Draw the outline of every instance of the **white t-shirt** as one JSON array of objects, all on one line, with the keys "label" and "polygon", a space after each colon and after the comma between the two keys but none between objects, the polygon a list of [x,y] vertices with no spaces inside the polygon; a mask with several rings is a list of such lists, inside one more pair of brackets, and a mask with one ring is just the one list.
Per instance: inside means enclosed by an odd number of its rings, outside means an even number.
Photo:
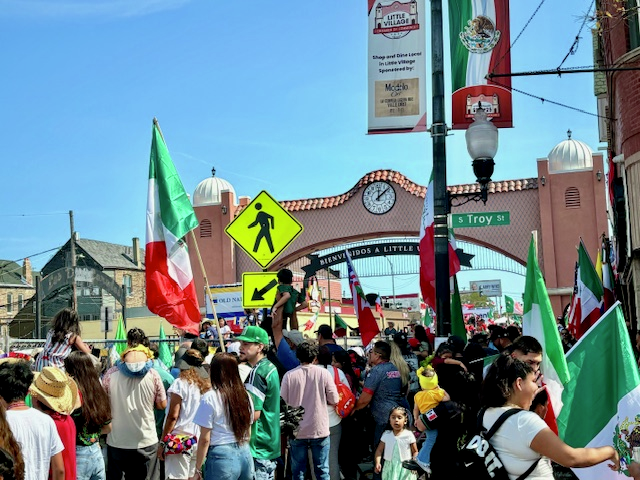
[{"label": "white t-shirt", "polygon": [[[335,406],[331,405],[327,405],[327,408],[329,420],[329,428],[333,427],[341,423],[342,418],[337,414],[335,410]],[[339,378],[342,383],[348,387],[349,387],[349,383],[344,373],[339,369],[337,369]],[[335,383],[334,366],[328,365],[327,369],[330,374]]]},{"label": "white t-shirt", "polygon": [[392,430],[386,430],[382,435],[380,441],[385,444],[383,457],[385,461],[391,461],[393,456],[393,451],[397,442],[398,445],[398,449],[401,461],[406,461],[412,459],[411,444],[416,444],[416,439],[414,435],[411,431],[404,429],[396,436]]},{"label": "white t-shirt", "polygon": [[200,430],[199,426],[195,424],[193,420],[200,403],[201,395],[199,387],[196,385],[188,382],[182,378],[178,378],[172,384],[167,392],[167,405],[166,412],[168,416],[171,404],[171,397],[175,395],[179,396],[182,400],[180,412],[175,425],[171,433],[176,434],[186,434],[199,436]]},{"label": "white t-shirt", "polygon": [[[508,418],[489,441],[494,448],[508,473],[511,480],[515,480],[527,470],[541,455],[530,448],[531,442],[538,433],[549,426],[534,412],[522,411]],[[542,457],[533,472],[528,476],[526,480],[546,480],[553,479],[553,473],[550,460],[546,457]],[[512,407],[500,407],[496,408],[488,408],[483,419],[483,427],[489,429],[499,417],[503,413]]]},{"label": "white t-shirt", "polygon": [[54,421],[47,415],[33,408],[25,410],[7,410],[6,415],[8,424],[15,438],[20,445],[25,465],[25,480],[47,480],[49,475],[50,461],[53,456],[64,450],[63,444],[58,434]]},{"label": "white t-shirt", "polygon": [[[230,420],[227,417],[227,406],[223,402],[220,394],[218,390],[214,389],[207,392],[201,397],[200,403],[193,420],[195,424],[205,428],[211,429],[210,441],[210,445],[223,445],[237,442],[231,426]],[[254,409],[251,397],[247,392],[249,400],[251,412],[251,418],[253,422]],[[234,408],[230,404],[229,408]],[[249,430],[246,435],[249,436]]]}]

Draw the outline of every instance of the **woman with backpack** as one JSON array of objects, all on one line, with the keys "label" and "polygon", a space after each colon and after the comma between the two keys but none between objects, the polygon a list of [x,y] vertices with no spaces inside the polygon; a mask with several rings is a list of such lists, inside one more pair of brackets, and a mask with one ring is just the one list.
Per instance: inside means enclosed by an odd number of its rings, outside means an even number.
[{"label": "woman with backpack", "polygon": [[609,460],[614,463],[609,467],[617,471],[620,465],[618,453],[610,446],[591,448],[572,448],[561,440],[536,413],[528,411],[539,388],[537,381],[539,374],[531,365],[507,355],[501,355],[494,362],[489,369],[483,383],[481,399],[482,405],[480,413],[483,428],[489,430],[506,412],[510,414],[494,434],[488,440],[507,472],[510,480],[522,479],[535,480],[554,479],[550,460],[567,467],[589,467]]}]

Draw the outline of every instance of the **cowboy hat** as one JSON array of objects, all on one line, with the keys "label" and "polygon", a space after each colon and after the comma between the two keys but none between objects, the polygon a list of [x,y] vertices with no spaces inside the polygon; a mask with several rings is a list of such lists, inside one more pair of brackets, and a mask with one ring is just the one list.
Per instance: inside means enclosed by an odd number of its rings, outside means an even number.
[{"label": "cowboy hat", "polygon": [[34,372],[34,379],[30,388],[30,392],[36,399],[56,412],[63,414],[70,415],[72,411],[80,406],[80,402],[77,384],[70,376],[60,369],[53,367],[44,367],[41,372]]}]

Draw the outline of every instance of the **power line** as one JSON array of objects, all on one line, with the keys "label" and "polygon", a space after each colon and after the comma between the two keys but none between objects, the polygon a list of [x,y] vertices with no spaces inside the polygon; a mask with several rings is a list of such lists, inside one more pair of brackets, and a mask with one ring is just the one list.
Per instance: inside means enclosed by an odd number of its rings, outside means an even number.
[{"label": "power line", "polygon": [[595,0],[592,0],[591,4],[587,12],[587,13],[584,17],[583,21],[568,52],[563,59],[560,64],[557,68],[560,69],[570,55],[572,55],[576,53],[579,42],[581,38],[580,35],[585,25],[588,18],[588,12],[590,12],[593,7]]},{"label": "power line", "polygon": [[41,252],[23,257],[16,260],[10,261],[5,265],[1,267],[0,268],[0,273],[9,273],[23,269],[21,268],[23,267],[15,268],[7,272],[3,272],[4,269],[8,268],[11,264],[12,263],[17,263],[25,258],[29,258],[38,256],[55,250],[59,250],[62,246],[58,246]]},{"label": "power line", "polygon": [[67,215],[70,213],[66,212],[52,212],[48,213],[39,213],[29,214],[25,213],[19,214],[6,214],[0,215],[0,217],[29,217],[46,216],[63,215]]}]

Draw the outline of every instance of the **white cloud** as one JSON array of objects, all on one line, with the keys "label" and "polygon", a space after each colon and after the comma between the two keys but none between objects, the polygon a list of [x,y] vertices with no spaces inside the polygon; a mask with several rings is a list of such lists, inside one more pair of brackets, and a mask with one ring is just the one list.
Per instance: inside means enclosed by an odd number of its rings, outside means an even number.
[{"label": "white cloud", "polygon": [[0,16],[19,16],[64,18],[98,16],[103,17],[128,17],[141,16],[179,8],[192,0],[0,0]]}]

